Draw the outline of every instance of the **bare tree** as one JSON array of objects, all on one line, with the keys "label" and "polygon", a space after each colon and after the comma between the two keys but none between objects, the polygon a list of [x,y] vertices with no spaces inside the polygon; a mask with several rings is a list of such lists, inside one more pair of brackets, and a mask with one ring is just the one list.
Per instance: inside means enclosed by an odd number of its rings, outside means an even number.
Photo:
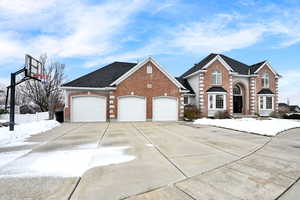
[{"label": "bare tree", "polygon": [[47,56],[43,55],[39,57],[44,67],[44,76],[45,80],[40,82],[34,80],[26,81],[22,88],[22,92],[26,98],[30,99],[34,103],[40,107],[41,111],[45,112],[48,111],[49,113],[49,119],[53,119],[55,110],[57,106],[63,104],[63,92],[60,88],[60,86],[63,82],[64,76],[65,65],[57,62],[52,62],[48,63]]},{"label": "bare tree", "polygon": [[5,104],[6,92],[6,88],[4,84],[2,83],[0,83],[0,105],[4,105]]}]

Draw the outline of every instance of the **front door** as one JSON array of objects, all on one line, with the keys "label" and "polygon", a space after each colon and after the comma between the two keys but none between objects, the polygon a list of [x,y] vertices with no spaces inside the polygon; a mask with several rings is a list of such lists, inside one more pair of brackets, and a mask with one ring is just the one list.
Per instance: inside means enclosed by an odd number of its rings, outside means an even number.
[{"label": "front door", "polygon": [[243,107],[243,100],[242,96],[235,96],[233,97],[234,109],[234,113],[242,113]]}]

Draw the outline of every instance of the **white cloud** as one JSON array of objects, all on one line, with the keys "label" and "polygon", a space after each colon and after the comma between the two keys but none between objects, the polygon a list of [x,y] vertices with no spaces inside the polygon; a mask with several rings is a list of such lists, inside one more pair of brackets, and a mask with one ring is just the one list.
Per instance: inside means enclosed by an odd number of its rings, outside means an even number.
[{"label": "white cloud", "polygon": [[287,102],[287,99],[289,99],[291,104],[296,104],[300,105],[300,90],[299,92],[300,84],[300,71],[295,71],[290,71],[282,72],[281,75],[283,76],[279,81],[279,87],[280,101],[283,102]]},{"label": "white cloud", "polygon": [[[46,51],[50,56],[65,58],[71,58],[79,56],[84,57],[106,54],[118,48],[118,39],[119,34],[126,29],[126,25],[130,22],[130,17],[142,7],[146,1],[132,0],[108,2],[96,5],[92,5],[78,1],[74,2],[70,1],[64,1],[64,2],[52,0],[46,3],[43,1],[35,1],[31,0],[25,3],[22,1],[13,1],[1,0],[0,5],[0,21],[0,36],[5,34],[5,37],[1,37],[0,52],[6,52],[0,58],[0,62],[8,58],[15,59],[21,55],[23,57],[25,53],[30,53],[36,56]],[[3,31],[11,28],[11,32],[5,32]],[[14,32],[18,32],[20,36],[16,37]],[[31,31],[38,32],[32,35]],[[27,10],[32,8],[32,12]],[[21,19],[18,22],[17,18]]]},{"label": "white cloud", "polygon": [[184,25],[181,30],[176,32],[176,35],[173,41],[173,45],[176,47],[181,48],[189,52],[199,53],[216,52],[221,52],[244,48],[252,45],[258,42],[261,38],[265,30],[262,26],[254,24],[254,25],[248,27],[236,28],[230,28],[226,27],[226,24],[214,23],[215,22],[203,23],[193,23],[188,25]]}]

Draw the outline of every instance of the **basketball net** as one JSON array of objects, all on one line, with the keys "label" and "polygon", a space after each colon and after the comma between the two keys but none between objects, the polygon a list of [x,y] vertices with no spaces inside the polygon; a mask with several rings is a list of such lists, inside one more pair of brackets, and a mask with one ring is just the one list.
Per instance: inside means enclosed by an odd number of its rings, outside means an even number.
[{"label": "basketball net", "polygon": [[49,76],[45,74],[37,74],[33,75],[33,77],[38,79],[41,80],[41,83],[45,84],[49,82]]}]

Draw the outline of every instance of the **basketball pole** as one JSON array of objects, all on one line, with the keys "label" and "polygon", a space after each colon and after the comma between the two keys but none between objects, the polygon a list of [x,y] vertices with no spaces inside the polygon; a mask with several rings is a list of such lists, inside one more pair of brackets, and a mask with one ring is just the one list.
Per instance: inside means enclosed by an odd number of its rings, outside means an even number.
[{"label": "basketball pole", "polygon": [[[32,75],[32,69],[34,69],[37,71],[35,72],[36,74],[39,70],[40,65],[41,67],[41,62],[29,55],[25,55],[25,67],[14,73],[11,73],[11,81],[10,86],[7,87],[7,94],[6,98],[5,109],[7,109],[8,95],[8,91],[10,88],[10,107],[9,120],[10,118],[9,127],[9,131],[14,131],[15,119],[15,90],[17,85],[25,81],[27,81],[31,79],[39,81],[41,81],[41,80],[33,76]],[[17,82],[16,81],[16,76],[21,73],[25,73],[25,75],[22,79]],[[33,65],[32,60],[34,60],[36,64],[37,65]],[[30,67],[29,68],[29,69],[26,68]]]},{"label": "basketball pole", "polygon": [[9,131],[14,131],[15,119],[15,91],[16,85],[17,85],[25,80],[26,79],[19,81],[21,82],[16,83],[16,75],[20,74],[21,73],[26,72],[26,69],[24,68],[14,73],[11,73],[11,77],[10,90],[10,116]]},{"label": "basketball pole", "polygon": [[9,129],[10,131],[14,131],[15,119],[15,94],[16,78],[16,73],[11,73],[11,80],[10,97],[10,118]]}]

